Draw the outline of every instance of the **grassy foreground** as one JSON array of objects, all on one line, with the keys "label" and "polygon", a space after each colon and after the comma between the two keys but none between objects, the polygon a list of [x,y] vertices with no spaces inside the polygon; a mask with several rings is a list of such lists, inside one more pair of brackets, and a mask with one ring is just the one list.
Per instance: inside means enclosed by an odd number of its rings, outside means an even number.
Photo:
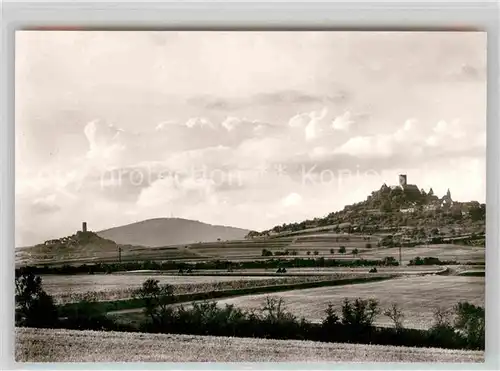
[{"label": "grassy foreground", "polygon": [[110,332],[22,328],[16,328],[15,358],[17,362],[463,362],[484,362],[484,352],[478,351],[449,350],[432,348],[418,348],[349,344],[322,343],[307,341],[258,339],[200,336],[157,334]]}]

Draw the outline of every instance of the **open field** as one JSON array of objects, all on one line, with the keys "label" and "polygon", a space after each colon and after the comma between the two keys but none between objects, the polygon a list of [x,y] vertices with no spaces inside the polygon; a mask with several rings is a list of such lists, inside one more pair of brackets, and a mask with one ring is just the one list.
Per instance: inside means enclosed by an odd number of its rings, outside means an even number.
[{"label": "open field", "polygon": [[[188,284],[201,284],[232,281],[255,280],[269,280],[269,277],[263,276],[221,276],[169,275],[129,274],[101,274],[89,275],[83,274],[81,275],[41,275],[43,286],[47,293],[53,295],[70,292],[109,291],[127,288],[138,288],[149,278],[153,278],[159,281],[160,284],[169,284],[173,285]],[[285,277],[279,276],[272,279],[278,281]]]},{"label": "open field", "polygon": [[132,274],[128,275],[120,274],[100,275],[50,275],[42,276],[42,284],[47,293],[53,296],[57,303],[66,303],[81,300],[87,293],[97,300],[117,300],[130,298],[135,290],[141,287],[142,283],[149,278],[157,279],[162,284],[168,284],[172,285],[176,294],[180,294],[218,290],[240,287],[266,286],[270,285],[313,281],[324,279],[323,276],[283,277],[255,276],[206,276],[144,275]]},{"label": "open field", "polygon": [[[371,267],[354,267],[350,268],[342,267],[306,267],[304,268],[287,268],[287,273],[276,273],[276,269],[272,268],[267,269],[263,268],[236,269],[232,272],[229,272],[225,269],[211,269],[195,270],[188,275],[192,276],[208,276],[212,275],[221,276],[277,276],[281,277],[285,276],[302,275],[320,275],[343,274],[363,274],[368,273]],[[380,273],[415,274],[437,273],[443,270],[443,266],[425,266],[400,266],[377,267],[377,271]],[[163,275],[169,274],[174,275],[178,274],[178,270],[167,270],[163,271],[149,270],[146,271],[142,270],[140,271],[116,272],[115,275],[123,274],[128,275],[134,274]],[[485,269],[480,267],[477,269]]]},{"label": "open field", "polygon": [[[384,273],[371,274],[355,274],[345,274],[302,275],[288,276],[190,276],[160,275],[152,276],[162,284],[169,284],[173,286],[173,294],[178,295],[201,293],[218,292],[261,287],[281,287],[288,285],[298,285],[323,282],[336,282],[343,279],[351,279],[355,278],[361,280],[380,278],[388,279],[392,276]],[[53,296],[57,304],[73,303],[88,298],[99,301],[113,301],[132,298],[134,293],[150,275],[125,274],[107,275],[81,275],[65,276],[51,275],[43,276],[42,283],[47,293]],[[81,282],[74,277],[82,277]]]},{"label": "open field", "polygon": [[[115,300],[129,298],[134,290],[138,288],[149,278],[157,279],[160,284],[171,284],[180,293],[192,292],[201,290],[226,289],[231,286],[249,286],[299,283],[367,275],[370,268],[289,268],[285,274],[277,274],[274,269],[248,269],[231,272],[224,270],[208,270],[196,271],[188,275],[180,275],[176,272],[144,271],[121,272],[112,274],[98,274],[90,275],[86,274],[70,275],[41,275],[43,288],[60,303],[70,302],[81,299],[85,293],[92,293],[100,298],[99,300]],[[378,269],[378,274],[395,274],[416,275],[437,273],[444,270],[444,267],[434,266],[423,266],[419,267],[382,267]]]},{"label": "open field", "polygon": [[477,351],[450,350],[430,348],[416,348],[385,346],[325,343],[307,341],[258,339],[180,335],[131,333],[19,328],[16,329],[15,358],[17,362],[469,362],[484,362],[484,352]]},{"label": "open field", "polygon": [[[485,288],[485,277],[437,276],[425,276],[423,277],[406,277],[398,278],[387,281],[299,290],[283,292],[271,295],[284,298],[287,309],[298,317],[302,317],[315,322],[321,321],[324,317],[324,311],[329,303],[333,304],[339,313],[344,297],[353,299],[360,297],[364,299],[373,298],[379,300],[381,308],[387,308],[394,302],[398,303],[405,315],[404,327],[424,329],[431,327],[433,320],[433,312],[437,306],[450,309],[460,301],[467,301],[473,304],[484,306]],[[231,304],[244,309],[254,309],[261,308],[267,294],[244,296],[219,300],[219,305]],[[379,315],[374,323],[379,326],[393,326],[391,320],[383,315]]]},{"label": "open field", "polygon": [[[441,260],[455,260],[462,263],[471,262],[485,262],[485,248],[481,247],[476,247],[448,244],[439,244],[437,245],[428,245],[416,247],[405,247],[401,248],[403,263],[407,263],[418,256],[422,258],[425,257],[435,257]],[[399,248],[379,248],[372,251],[365,251],[360,254],[360,257],[367,259],[380,259],[386,256],[391,256],[398,260],[399,260]]]}]

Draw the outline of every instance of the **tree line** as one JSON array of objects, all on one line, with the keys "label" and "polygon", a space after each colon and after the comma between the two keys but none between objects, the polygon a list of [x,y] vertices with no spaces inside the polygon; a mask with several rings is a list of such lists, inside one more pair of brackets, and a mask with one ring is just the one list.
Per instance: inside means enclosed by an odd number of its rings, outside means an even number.
[{"label": "tree line", "polygon": [[109,273],[139,270],[179,271],[185,272],[199,270],[219,270],[252,269],[276,269],[280,267],[292,268],[323,267],[348,267],[381,266],[397,266],[398,262],[392,257],[386,257],[382,259],[367,260],[363,259],[328,259],[323,257],[313,258],[298,258],[287,259],[273,258],[265,260],[261,260],[237,262],[225,260],[220,260],[192,263],[169,261],[157,262],[159,261],[144,261],[113,263],[104,263],[73,265],[51,266],[27,266],[16,268],[16,273],[31,272],[38,275],[53,274],[61,274],[65,275],[74,274]]}]

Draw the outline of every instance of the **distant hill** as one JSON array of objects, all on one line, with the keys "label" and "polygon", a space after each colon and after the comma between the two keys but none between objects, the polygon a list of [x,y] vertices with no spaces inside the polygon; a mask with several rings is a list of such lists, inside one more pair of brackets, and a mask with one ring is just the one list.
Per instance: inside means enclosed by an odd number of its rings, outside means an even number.
[{"label": "distant hill", "polygon": [[108,255],[116,258],[118,246],[114,241],[100,237],[93,232],[87,231],[78,231],[73,235],[51,240],[32,246],[16,248],[15,253],[15,260],[16,264],[52,263],[62,262],[76,262],[84,260],[90,260]]},{"label": "distant hill", "polygon": [[231,227],[216,225],[211,225],[197,221],[178,218],[157,218],[134,223],[97,232],[100,237],[112,240],[119,244],[125,244],[155,247],[171,245],[189,244],[199,242],[214,242],[218,240],[232,240],[243,239],[249,232],[249,230]]}]

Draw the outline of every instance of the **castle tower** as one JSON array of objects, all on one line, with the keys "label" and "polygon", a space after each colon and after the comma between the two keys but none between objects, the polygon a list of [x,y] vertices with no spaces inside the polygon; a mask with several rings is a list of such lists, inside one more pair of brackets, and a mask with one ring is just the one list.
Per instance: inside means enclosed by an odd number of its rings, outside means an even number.
[{"label": "castle tower", "polygon": [[399,177],[399,183],[400,187],[404,188],[407,184],[407,175],[405,174],[400,174]]},{"label": "castle tower", "polygon": [[82,232],[87,232],[87,222],[83,222],[82,225]]}]

